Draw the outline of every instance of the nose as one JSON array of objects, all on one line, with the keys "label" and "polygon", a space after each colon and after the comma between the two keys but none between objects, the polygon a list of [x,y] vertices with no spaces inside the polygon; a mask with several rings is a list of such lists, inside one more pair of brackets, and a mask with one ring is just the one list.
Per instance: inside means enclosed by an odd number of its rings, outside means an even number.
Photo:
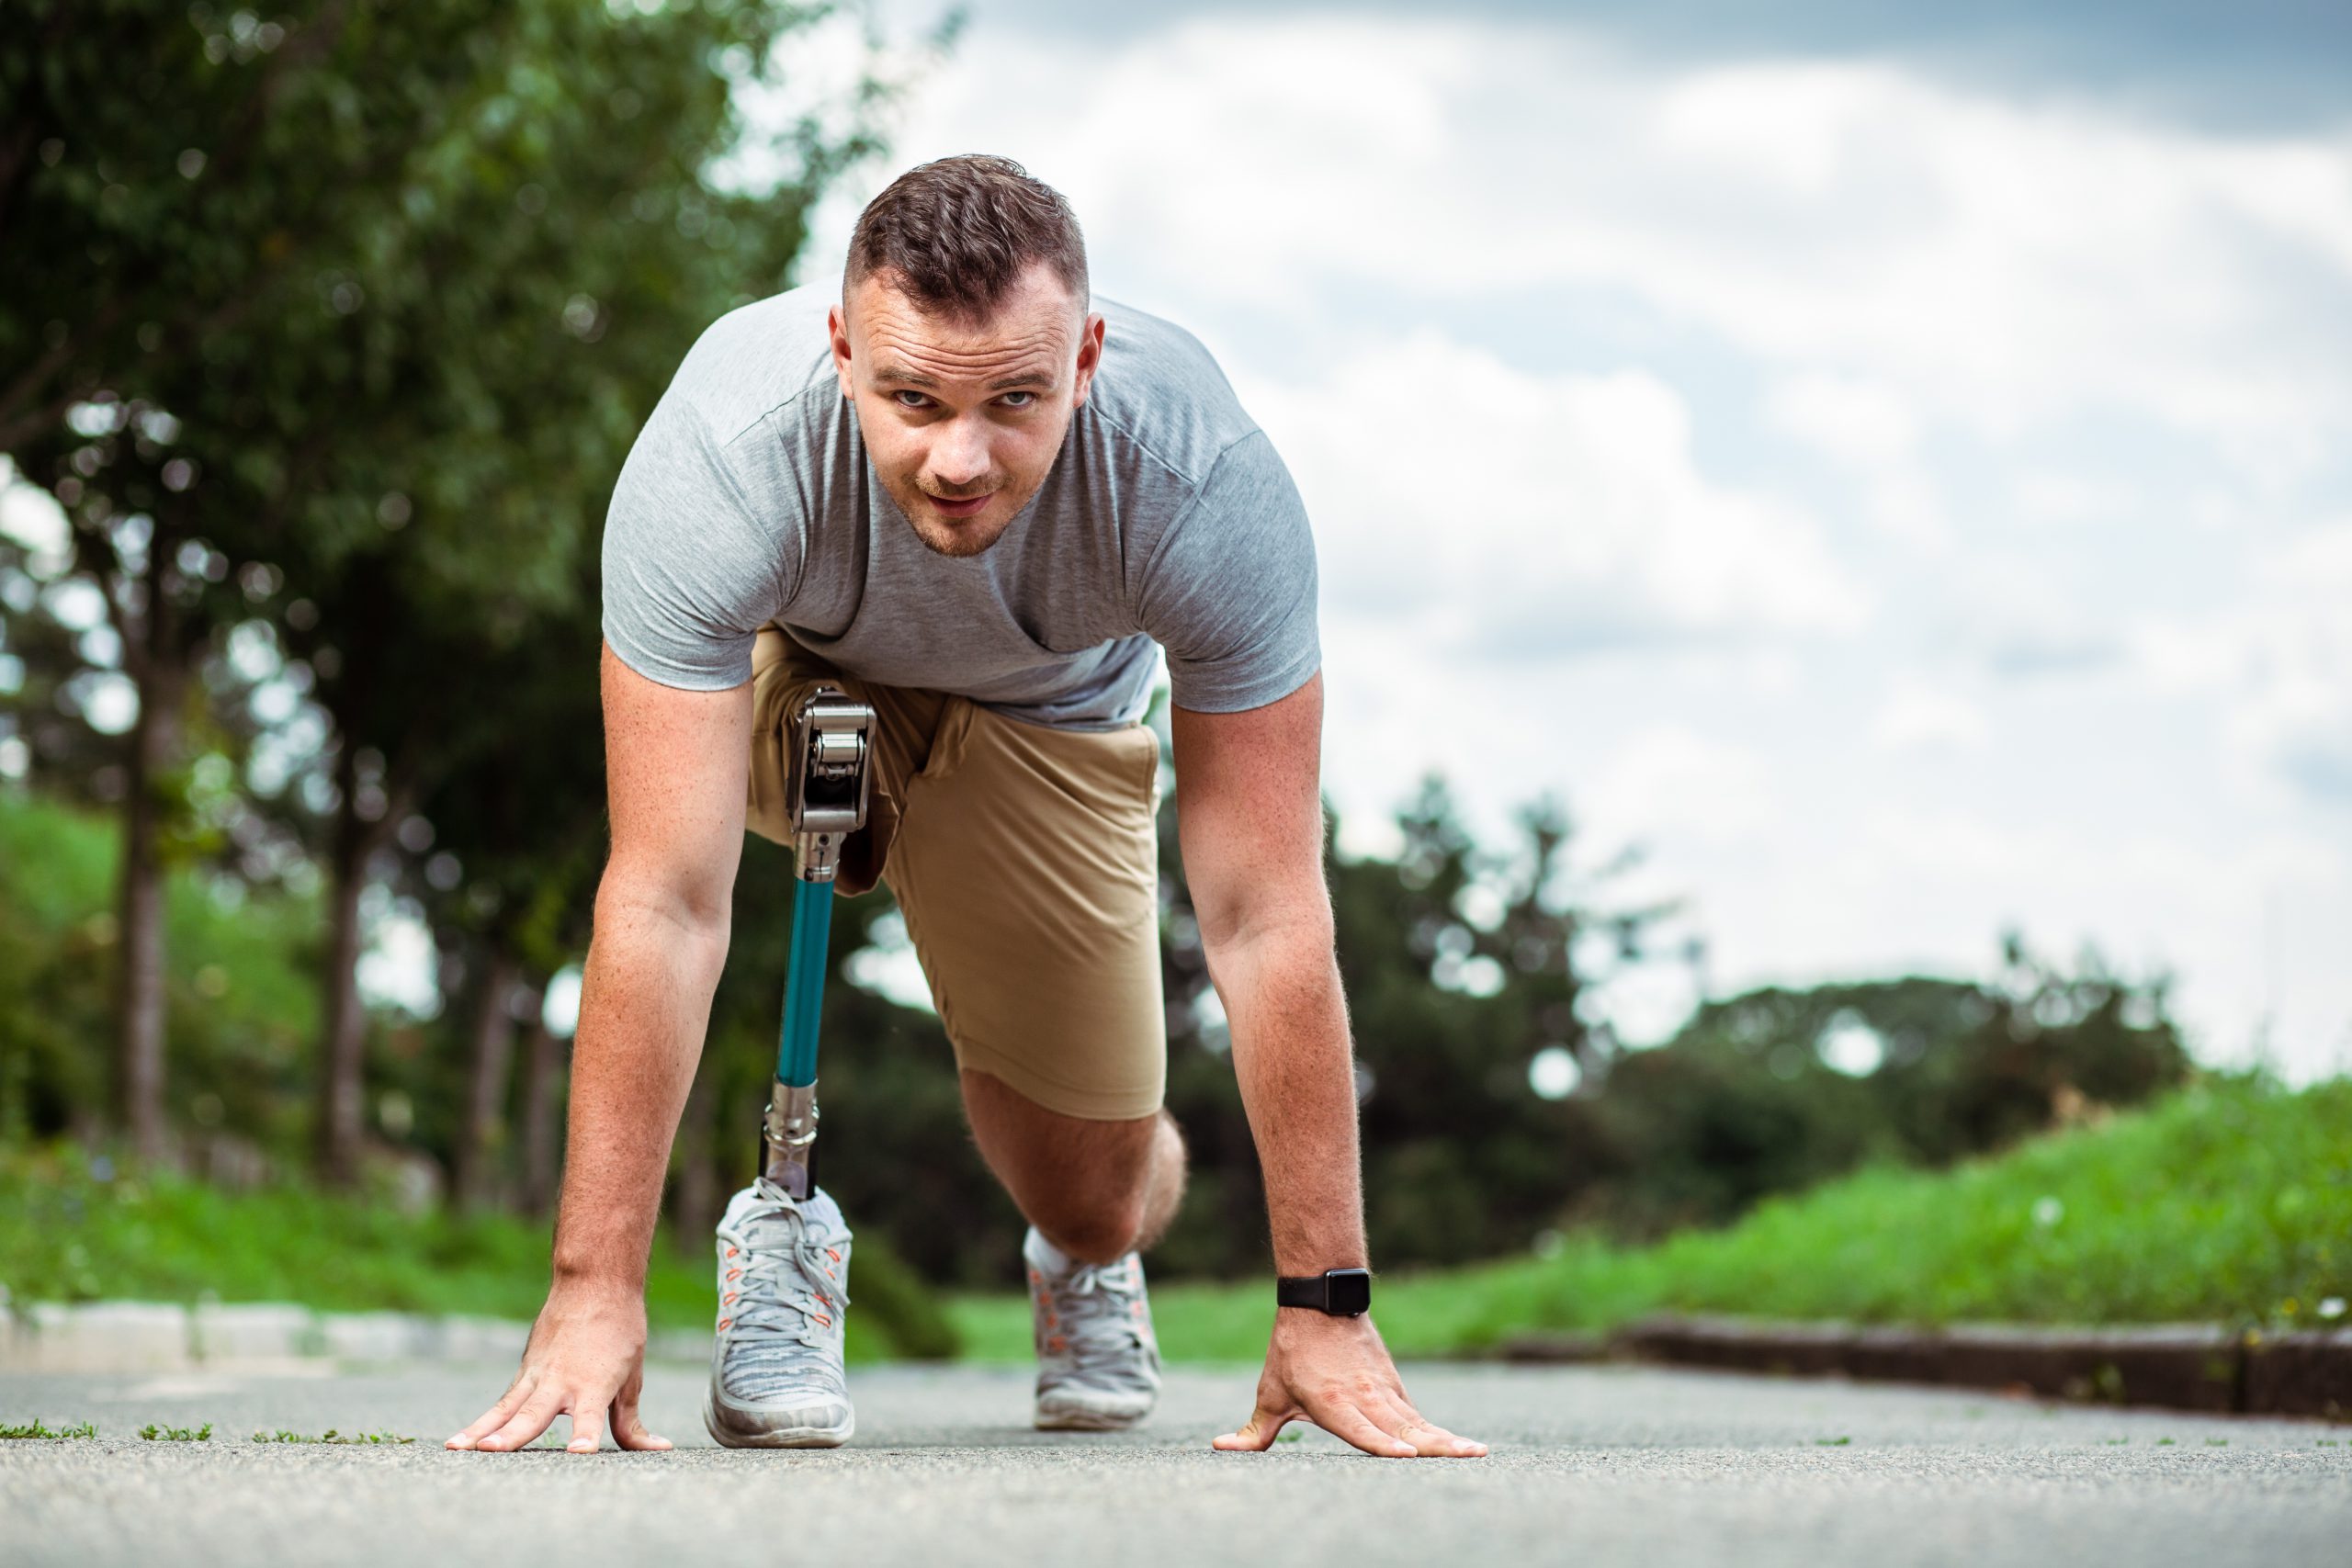
[{"label": "nose", "polygon": [[931,454],[931,466],[935,480],[942,485],[958,490],[984,480],[989,469],[989,457],[985,433],[978,419],[967,417],[949,421],[933,444]]}]

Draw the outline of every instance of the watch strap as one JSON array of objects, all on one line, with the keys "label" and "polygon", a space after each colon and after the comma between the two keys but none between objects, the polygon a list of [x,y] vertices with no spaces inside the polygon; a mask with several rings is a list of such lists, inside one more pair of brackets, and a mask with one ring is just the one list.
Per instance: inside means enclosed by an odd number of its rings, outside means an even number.
[{"label": "watch strap", "polygon": [[1313,1309],[1332,1315],[1357,1316],[1369,1308],[1370,1274],[1363,1269],[1340,1269],[1312,1276],[1277,1276],[1277,1306]]},{"label": "watch strap", "polygon": [[1302,1277],[1277,1277],[1277,1306],[1325,1310],[1328,1290],[1327,1281],[1322,1275]]}]

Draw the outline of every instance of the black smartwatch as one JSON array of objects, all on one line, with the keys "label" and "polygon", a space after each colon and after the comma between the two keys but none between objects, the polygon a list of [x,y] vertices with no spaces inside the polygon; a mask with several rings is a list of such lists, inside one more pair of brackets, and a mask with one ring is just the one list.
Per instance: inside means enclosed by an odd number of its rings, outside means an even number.
[{"label": "black smartwatch", "polygon": [[1277,1306],[1309,1308],[1337,1316],[1357,1316],[1368,1311],[1371,1296],[1371,1274],[1366,1269],[1333,1269],[1319,1275],[1305,1277],[1277,1277]]}]

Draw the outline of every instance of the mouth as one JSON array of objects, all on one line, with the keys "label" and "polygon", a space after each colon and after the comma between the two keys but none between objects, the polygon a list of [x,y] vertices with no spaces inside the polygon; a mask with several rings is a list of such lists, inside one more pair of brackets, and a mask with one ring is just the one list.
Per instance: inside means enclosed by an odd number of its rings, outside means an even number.
[{"label": "mouth", "polygon": [[947,517],[961,518],[972,516],[984,509],[992,497],[988,495],[958,500],[937,497],[925,492],[927,498],[937,511]]}]

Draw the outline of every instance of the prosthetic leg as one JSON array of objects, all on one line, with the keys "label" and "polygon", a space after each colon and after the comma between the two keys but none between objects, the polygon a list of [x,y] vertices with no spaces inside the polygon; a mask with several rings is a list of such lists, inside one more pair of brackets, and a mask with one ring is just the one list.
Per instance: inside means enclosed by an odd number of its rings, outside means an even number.
[{"label": "prosthetic leg", "polygon": [[818,1115],[815,1099],[816,1059],[835,876],[845,838],[865,825],[875,711],[833,687],[820,685],[795,714],[786,784],[794,840],[797,878],[777,1070],[763,1126],[762,1175],[798,1202],[814,1194],[813,1156]]}]

